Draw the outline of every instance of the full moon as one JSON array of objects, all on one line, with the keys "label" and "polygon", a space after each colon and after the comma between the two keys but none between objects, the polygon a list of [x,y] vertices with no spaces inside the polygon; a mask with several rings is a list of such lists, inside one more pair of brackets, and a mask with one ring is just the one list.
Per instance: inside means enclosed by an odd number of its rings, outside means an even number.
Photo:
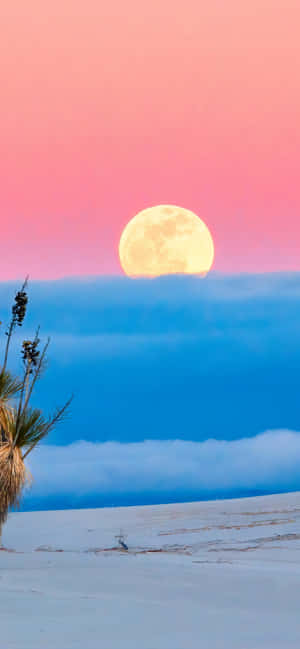
[{"label": "full moon", "polygon": [[214,257],[214,246],[212,237],[209,230],[203,221],[193,212],[181,207],[170,205],[158,205],[143,210],[131,219],[125,227],[121,236],[119,244],[119,255],[122,268],[127,275],[133,277],[153,277],[171,274],[197,274],[204,277],[211,268]]}]

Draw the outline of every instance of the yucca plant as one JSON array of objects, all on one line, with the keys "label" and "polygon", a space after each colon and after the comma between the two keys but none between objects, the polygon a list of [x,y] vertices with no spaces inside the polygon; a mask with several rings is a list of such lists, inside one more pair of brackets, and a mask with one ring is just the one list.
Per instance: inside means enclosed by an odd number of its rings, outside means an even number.
[{"label": "yucca plant", "polygon": [[15,378],[6,370],[0,370],[0,441],[5,441],[5,430],[7,430],[8,424],[9,419],[12,413],[12,405],[13,400],[17,398],[21,388],[21,381]]},{"label": "yucca plant", "polygon": [[19,506],[24,487],[31,482],[31,476],[24,464],[24,460],[37,444],[45,438],[55,425],[61,421],[66,413],[71,401],[71,398],[49,418],[45,417],[41,410],[30,407],[30,401],[35,385],[41,374],[45,364],[46,354],[50,340],[48,339],[41,354],[39,350],[39,328],[33,340],[24,340],[22,344],[22,358],[24,366],[24,372],[21,380],[12,376],[6,369],[10,342],[15,326],[23,324],[28,300],[26,291],[27,283],[27,278],[22,288],[16,295],[10,324],[6,333],[7,341],[3,366],[0,370],[0,544],[2,527],[7,518],[10,508]]}]

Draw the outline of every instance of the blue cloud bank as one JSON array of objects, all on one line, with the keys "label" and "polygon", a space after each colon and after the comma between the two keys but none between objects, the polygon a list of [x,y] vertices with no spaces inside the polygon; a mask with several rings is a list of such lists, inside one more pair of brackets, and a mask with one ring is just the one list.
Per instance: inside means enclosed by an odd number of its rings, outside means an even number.
[{"label": "blue cloud bank", "polygon": [[173,502],[263,494],[300,489],[299,467],[300,463],[300,434],[289,431],[270,431],[255,437],[232,441],[209,440],[202,442],[190,442],[179,440],[160,441],[152,440],[136,443],[122,444],[114,442],[99,443],[79,442],[66,446],[42,446],[31,456],[29,467],[35,478],[34,488],[25,495],[24,506],[30,509],[50,509],[132,505],[152,503]]},{"label": "blue cloud bank", "polygon": [[[30,283],[30,306],[22,336],[15,336],[15,348],[40,324],[42,337],[51,336],[48,369],[37,386],[35,403],[50,411],[74,392],[75,397],[69,417],[30,458],[36,482],[25,500],[25,507],[61,507],[150,502],[254,493],[300,488],[294,468],[298,462],[298,434],[289,432],[300,429],[299,383],[300,371],[300,274],[221,276],[212,274],[204,280],[193,277],[166,277],[153,280],[130,280],[126,278],[90,278]],[[0,284],[1,321],[7,322],[12,298],[19,283],[9,282]],[[21,371],[21,359],[17,362],[11,353],[12,368]],[[273,465],[263,477],[268,456]],[[262,464],[258,459],[262,443],[264,451]],[[259,435],[271,429],[285,431]],[[81,474],[80,488],[75,477]],[[247,472],[240,470],[244,463],[248,468]]]}]

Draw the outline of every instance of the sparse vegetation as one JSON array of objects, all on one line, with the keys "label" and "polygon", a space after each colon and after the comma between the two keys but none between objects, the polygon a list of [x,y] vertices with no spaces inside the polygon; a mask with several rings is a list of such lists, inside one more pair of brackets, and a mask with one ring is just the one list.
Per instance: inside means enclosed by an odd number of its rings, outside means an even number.
[{"label": "sparse vegetation", "polygon": [[27,288],[28,277],[14,299],[10,323],[5,333],[7,337],[3,364],[0,368],[0,540],[3,525],[11,508],[19,507],[24,487],[31,483],[31,477],[25,466],[24,460],[28,455],[48,434],[63,418],[67,411],[71,401],[71,398],[51,416],[47,418],[39,408],[32,408],[30,403],[34,388],[45,366],[46,355],[50,341],[49,338],[42,350],[39,349],[40,341],[38,328],[33,340],[24,340],[22,344],[21,353],[23,364],[23,376],[19,378],[12,375],[7,369],[8,358],[12,336],[17,326],[22,327],[25,318],[28,302]]}]

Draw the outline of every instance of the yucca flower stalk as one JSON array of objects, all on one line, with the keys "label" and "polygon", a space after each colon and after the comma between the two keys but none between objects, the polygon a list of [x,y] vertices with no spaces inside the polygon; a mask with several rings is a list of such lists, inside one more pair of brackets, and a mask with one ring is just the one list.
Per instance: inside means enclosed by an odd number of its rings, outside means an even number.
[{"label": "yucca flower stalk", "polygon": [[22,326],[25,317],[28,300],[27,291],[28,278],[27,276],[21,288],[15,295],[10,322],[6,332],[7,339],[5,349],[3,366],[0,369],[0,442],[5,440],[5,431],[7,420],[11,410],[11,402],[15,399],[21,388],[21,382],[12,376],[10,372],[7,371],[7,363],[10,344],[13,332],[16,326]]},{"label": "yucca flower stalk", "polygon": [[9,349],[12,335],[15,328],[17,326],[21,327],[23,323],[25,318],[28,300],[27,291],[26,291],[28,283],[28,276],[27,276],[20,290],[16,293],[13,306],[12,307],[12,315],[10,323],[6,332],[7,340],[5,350],[4,361],[2,369],[2,373],[6,371]]}]

